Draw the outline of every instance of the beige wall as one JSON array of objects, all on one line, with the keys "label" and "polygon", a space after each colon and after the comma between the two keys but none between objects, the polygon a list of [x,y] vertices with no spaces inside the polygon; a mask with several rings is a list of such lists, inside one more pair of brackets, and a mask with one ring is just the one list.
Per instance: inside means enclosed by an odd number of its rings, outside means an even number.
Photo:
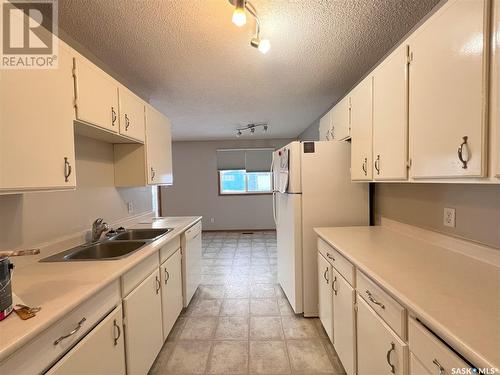
[{"label": "beige wall", "polygon": [[[218,177],[216,161],[216,150],[226,148],[280,147],[291,140],[262,140],[244,141],[236,140],[234,141],[173,142],[173,166],[174,182],[173,187],[162,188],[162,215],[174,216],[183,215],[203,215],[203,228],[207,230],[252,229],[271,229],[275,227],[272,215],[272,195],[256,196],[218,196]],[[212,217],[214,222],[210,223]]]},{"label": "beige wall", "polygon": [[[374,200],[374,212],[376,216],[382,216],[405,223],[468,239],[492,246],[500,249],[500,185],[458,184],[384,184],[376,183],[375,187]],[[443,211],[445,207],[456,208],[456,228],[451,228],[443,226]]]},{"label": "beige wall", "polygon": [[108,222],[114,222],[130,216],[127,211],[127,202],[132,202],[134,207],[133,216],[142,212],[148,212],[152,210],[151,188],[122,188],[118,189],[114,187],[113,157],[113,146],[85,137],[75,136],[76,157],[77,189],[72,191],[32,193],[0,196],[0,249],[26,247],[35,245],[90,228],[91,224],[95,218],[102,217]]}]

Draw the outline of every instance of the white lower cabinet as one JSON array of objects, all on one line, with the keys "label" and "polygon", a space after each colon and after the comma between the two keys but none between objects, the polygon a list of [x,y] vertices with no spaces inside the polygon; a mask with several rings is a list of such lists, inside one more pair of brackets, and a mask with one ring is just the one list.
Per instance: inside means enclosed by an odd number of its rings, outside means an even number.
[{"label": "white lower cabinet", "polygon": [[160,267],[162,290],[161,294],[163,322],[163,339],[166,340],[171,330],[183,307],[181,263],[181,252],[179,248],[175,253],[168,258]]},{"label": "white lower cabinet", "polygon": [[358,375],[389,374],[393,374],[402,375],[407,374],[408,348],[407,344],[400,339],[391,329],[363,299],[358,294],[357,299],[357,370]]},{"label": "white lower cabinet", "polygon": [[183,295],[183,302],[184,308],[188,306],[201,281],[201,269],[202,247],[201,235],[202,227],[201,221],[197,223],[183,233],[181,237],[182,259]]},{"label": "white lower cabinet", "polygon": [[124,341],[122,319],[122,307],[118,306],[60,360],[46,373],[49,375],[84,375],[88,374],[99,375],[114,375],[125,374],[125,362]]},{"label": "white lower cabinet", "polygon": [[355,314],[354,310],[355,296],[355,291],[349,284],[340,274],[337,270],[333,269],[332,278],[333,302],[333,339],[335,349],[343,365],[347,375],[351,375],[355,374]]},{"label": "white lower cabinet", "polygon": [[415,356],[413,353],[410,353],[410,369],[409,374],[412,375],[432,375],[420,362]]},{"label": "white lower cabinet", "polygon": [[332,276],[332,272],[330,263],[318,252],[318,263],[319,303],[319,318],[331,342],[334,342],[333,327],[332,289],[330,283]]},{"label": "white lower cabinet", "polygon": [[161,302],[161,287],[159,271],[158,268],[152,273],[123,300],[125,341],[127,370],[127,374],[132,375],[140,375],[147,374],[163,344],[163,338]]}]

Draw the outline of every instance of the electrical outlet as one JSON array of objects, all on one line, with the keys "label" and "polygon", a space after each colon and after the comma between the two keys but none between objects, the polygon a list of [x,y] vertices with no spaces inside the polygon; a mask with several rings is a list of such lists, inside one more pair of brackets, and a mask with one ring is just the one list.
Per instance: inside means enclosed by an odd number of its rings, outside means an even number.
[{"label": "electrical outlet", "polygon": [[456,225],[455,213],[455,209],[453,208],[444,208],[444,213],[443,222],[444,226],[450,227],[454,228]]},{"label": "electrical outlet", "polygon": [[131,202],[127,202],[127,210],[129,214],[132,214],[134,210],[133,205],[133,203]]},{"label": "electrical outlet", "polygon": [[210,223],[214,223],[215,221],[216,220],[212,217],[211,219],[210,217]]}]

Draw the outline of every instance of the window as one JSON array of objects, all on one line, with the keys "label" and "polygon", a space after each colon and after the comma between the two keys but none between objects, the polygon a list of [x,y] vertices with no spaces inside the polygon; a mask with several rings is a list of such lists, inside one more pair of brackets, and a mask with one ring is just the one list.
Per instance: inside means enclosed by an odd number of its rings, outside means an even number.
[{"label": "window", "polygon": [[245,194],[263,194],[272,192],[271,185],[271,172],[248,172],[244,170],[221,170],[219,173],[219,193],[222,195]]}]

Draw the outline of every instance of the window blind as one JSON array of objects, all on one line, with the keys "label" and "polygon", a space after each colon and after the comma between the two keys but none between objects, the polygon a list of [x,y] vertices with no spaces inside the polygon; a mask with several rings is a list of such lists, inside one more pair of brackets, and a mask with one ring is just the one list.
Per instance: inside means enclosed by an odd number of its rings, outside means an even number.
[{"label": "window blind", "polygon": [[217,150],[217,166],[218,170],[245,170],[245,150]]},{"label": "window blind", "polygon": [[256,150],[246,150],[246,162],[245,164],[247,172],[269,172],[271,167],[272,158],[272,154],[273,150],[271,149],[260,149]]},{"label": "window blind", "polygon": [[271,166],[273,149],[260,149],[225,149],[217,150],[217,166],[218,170],[245,170],[248,172],[269,172]]}]

